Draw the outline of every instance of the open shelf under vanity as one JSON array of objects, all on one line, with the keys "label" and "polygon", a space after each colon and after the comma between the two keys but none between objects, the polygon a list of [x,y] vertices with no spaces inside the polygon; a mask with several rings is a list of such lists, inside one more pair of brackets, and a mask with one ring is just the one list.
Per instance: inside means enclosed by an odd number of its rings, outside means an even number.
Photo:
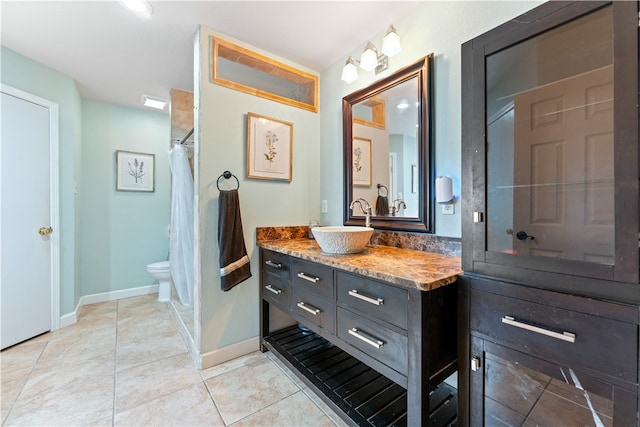
[{"label": "open shelf under vanity", "polygon": [[[407,426],[407,390],[402,387],[312,331],[295,326],[273,332],[264,338],[265,346],[276,355],[313,390],[320,395],[326,397],[332,409],[345,413],[358,426]],[[431,392],[429,402],[429,426],[434,427],[442,427],[457,426],[457,389],[443,382]]]}]

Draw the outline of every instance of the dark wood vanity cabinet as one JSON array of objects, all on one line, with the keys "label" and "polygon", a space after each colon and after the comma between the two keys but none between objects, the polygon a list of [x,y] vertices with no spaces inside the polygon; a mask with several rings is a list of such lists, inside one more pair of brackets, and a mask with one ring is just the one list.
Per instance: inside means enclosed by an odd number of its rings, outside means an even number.
[{"label": "dark wood vanity cabinet", "polygon": [[462,266],[465,273],[459,280],[459,403],[460,425],[585,425],[638,426],[640,403],[638,383],[640,303],[639,233],[638,66],[639,5],[638,1],[548,2],[462,45],[462,243]]},{"label": "dark wood vanity cabinet", "polygon": [[571,426],[576,425],[633,426],[638,423],[638,376],[639,362],[638,343],[639,317],[638,306],[600,301],[478,277],[462,276],[460,280],[462,304],[461,318],[467,320],[467,358],[464,363],[467,383],[459,389],[460,402],[463,394],[470,399],[461,408],[461,424],[474,426],[515,425],[546,425]]},{"label": "dark wood vanity cabinet", "polygon": [[[272,351],[318,393],[325,396],[325,401],[351,424],[370,426],[397,425],[449,425],[456,417],[456,402],[455,389],[442,382],[455,371],[457,360],[456,348],[457,284],[453,283],[428,291],[396,285],[261,248],[261,349]],[[287,314],[300,325],[273,331],[269,325],[269,316],[272,305]]]}]

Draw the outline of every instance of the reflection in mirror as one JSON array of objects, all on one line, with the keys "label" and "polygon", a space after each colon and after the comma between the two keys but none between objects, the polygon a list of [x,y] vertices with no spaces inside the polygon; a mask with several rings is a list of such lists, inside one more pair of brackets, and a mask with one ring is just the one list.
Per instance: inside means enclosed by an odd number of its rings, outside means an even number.
[{"label": "reflection in mirror", "polygon": [[494,213],[487,218],[487,250],[511,254],[568,259],[613,265],[615,257],[614,143],[613,36],[613,7],[609,6],[488,56],[486,66],[487,206]]},{"label": "reflection in mirror", "polygon": [[[353,139],[352,143],[354,160],[353,181],[353,197],[366,199],[371,205],[376,207],[376,215],[390,215],[402,217],[418,217],[418,189],[411,186],[411,165],[417,165],[418,153],[418,137],[419,109],[417,77],[414,77],[384,91],[378,98],[367,99],[353,106]],[[370,148],[362,158],[358,158],[360,148],[358,140],[368,140]],[[369,170],[370,179],[363,182],[360,178],[361,172]],[[381,117],[382,127],[372,126],[376,116]],[[372,123],[359,117],[364,113],[371,113]],[[368,108],[372,100],[376,100],[376,107]],[[364,163],[368,163],[372,166],[368,168]],[[384,119],[388,114],[389,120]]]},{"label": "reflection in mirror", "polygon": [[364,221],[364,216],[359,212],[352,212],[348,208],[351,201],[360,198],[364,199],[372,206],[374,214],[372,225],[377,228],[429,232],[433,232],[433,204],[431,200],[433,182],[430,128],[429,73],[432,56],[427,57],[365,88],[346,96],[343,100],[345,191],[345,224],[355,225]]}]

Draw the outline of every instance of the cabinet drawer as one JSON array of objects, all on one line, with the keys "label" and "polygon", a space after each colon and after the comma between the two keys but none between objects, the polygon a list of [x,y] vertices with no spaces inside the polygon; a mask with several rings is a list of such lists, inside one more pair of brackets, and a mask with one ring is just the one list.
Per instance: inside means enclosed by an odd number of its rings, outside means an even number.
[{"label": "cabinet drawer", "polygon": [[344,308],[338,307],[337,312],[337,334],[339,338],[402,374],[407,375],[408,358],[407,353],[408,340],[406,336],[391,330],[379,324],[366,319]]},{"label": "cabinet drawer", "polygon": [[299,287],[292,287],[291,310],[295,313],[307,319],[317,325],[333,333],[334,329],[335,306],[333,301],[307,291]]},{"label": "cabinet drawer", "polygon": [[338,303],[346,305],[373,317],[390,323],[404,329],[407,329],[407,310],[408,298],[406,290],[392,286],[359,276],[342,272],[336,272],[337,290],[337,297]]},{"label": "cabinet drawer", "polygon": [[261,289],[262,295],[265,300],[278,304],[285,308],[289,308],[290,287],[289,283],[274,275],[263,272],[262,274]]},{"label": "cabinet drawer", "polygon": [[320,264],[304,261],[296,258],[292,258],[291,268],[292,274],[292,282],[294,287],[300,287],[314,293],[333,299],[333,268]]},{"label": "cabinet drawer", "polygon": [[263,250],[262,255],[262,267],[263,271],[277,276],[286,281],[290,281],[290,268],[291,258],[287,255],[267,250]]},{"label": "cabinet drawer", "polygon": [[470,320],[471,329],[495,338],[499,342],[507,343],[522,349],[527,353],[550,357],[554,361],[570,366],[574,363],[633,383],[637,383],[638,357],[638,326],[632,324],[593,315],[481,291],[477,289],[471,289]]}]

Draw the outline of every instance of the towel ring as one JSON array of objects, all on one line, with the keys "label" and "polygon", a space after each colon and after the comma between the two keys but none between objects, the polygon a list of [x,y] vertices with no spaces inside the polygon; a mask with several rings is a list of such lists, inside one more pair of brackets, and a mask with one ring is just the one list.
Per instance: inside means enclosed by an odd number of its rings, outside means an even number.
[{"label": "towel ring", "polygon": [[388,188],[385,186],[381,184],[377,184],[378,192],[378,196],[382,195],[380,194],[380,190],[383,188],[384,188],[386,195],[385,193],[384,197],[388,196]]},{"label": "towel ring", "polygon": [[231,177],[235,178],[235,179],[237,183],[237,188],[235,189],[239,189],[239,181],[237,177],[229,171],[225,171],[217,178],[217,182],[216,185],[219,191],[222,191],[219,186],[219,182],[221,178],[230,179]]}]

